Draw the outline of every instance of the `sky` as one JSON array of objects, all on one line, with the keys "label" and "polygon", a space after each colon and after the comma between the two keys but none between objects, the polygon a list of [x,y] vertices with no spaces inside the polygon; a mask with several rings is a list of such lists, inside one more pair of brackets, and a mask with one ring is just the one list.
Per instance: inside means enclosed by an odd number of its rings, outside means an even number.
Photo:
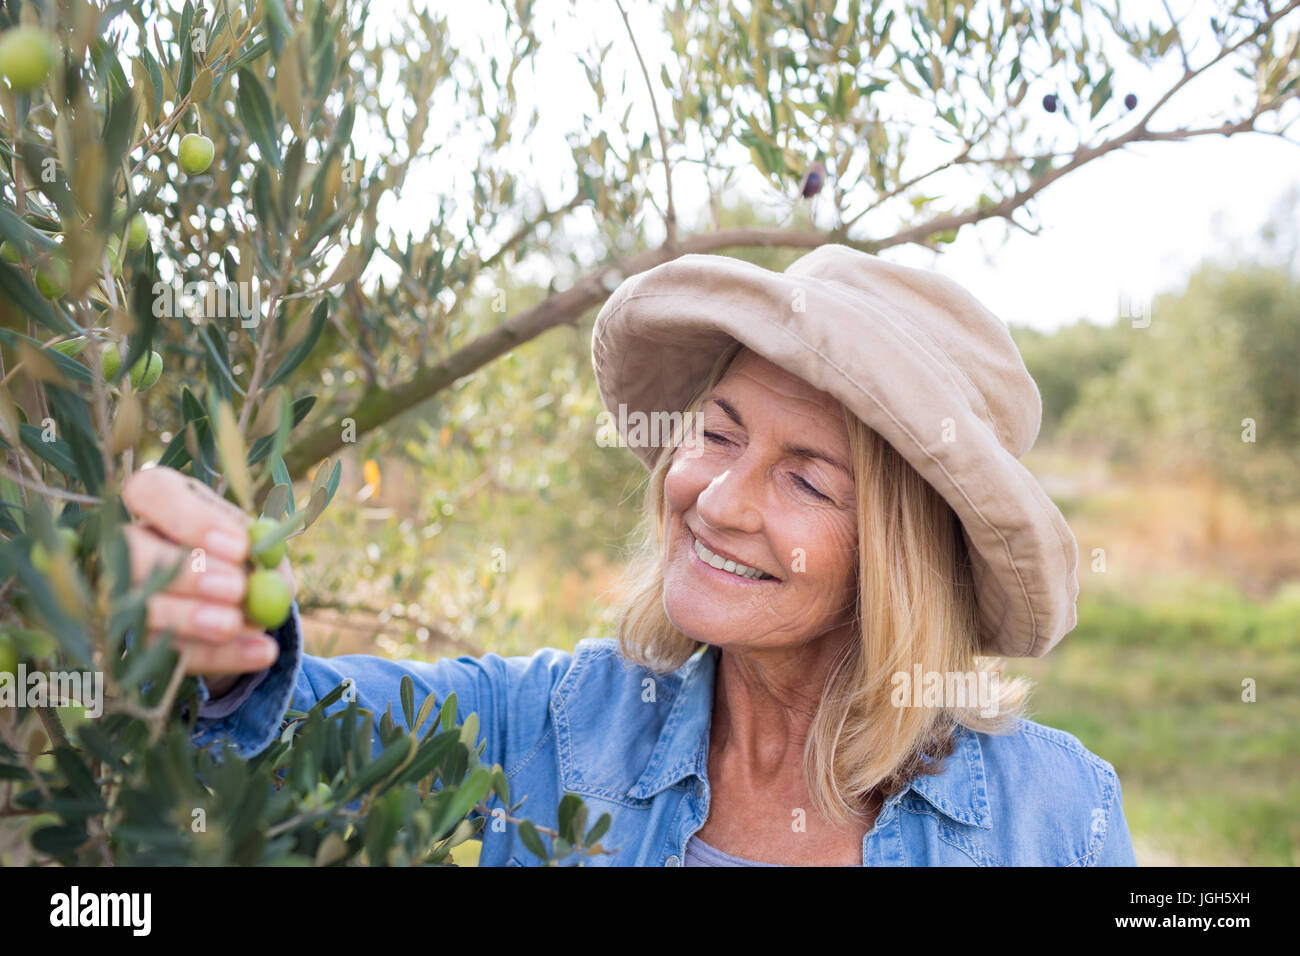
[{"label": "sky", "polygon": [[962,284],[1002,320],[1047,330],[1080,318],[1107,325],[1117,317],[1121,302],[1182,288],[1189,274],[1205,259],[1227,259],[1256,244],[1258,232],[1288,185],[1300,185],[1300,147],[1258,133],[1172,143],[1141,144],[1128,153],[1102,159],[1069,175],[1040,194],[1038,216],[1043,231],[1035,237],[1015,229],[1003,244],[1004,227],[998,223],[983,224],[941,254],[912,249],[895,261],[935,268]]},{"label": "sky", "polygon": [[[1101,324],[1115,321],[1123,302],[1148,300],[1160,291],[1177,290],[1202,260],[1238,255],[1255,247],[1257,234],[1288,188],[1300,188],[1300,145],[1267,134],[1199,136],[1182,142],[1141,143],[1093,161],[1048,187],[1034,201],[1039,234],[1032,236],[997,219],[967,227],[940,253],[913,246],[885,250],[885,259],[941,271],[963,285],[1004,321],[1049,330],[1082,317]],[[520,85],[520,113],[536,101],[542,121],[529,141],[510,145],[526,153],[537,188],[556,206],[572,188],[572,161],[563,132],[583,124],[582,111],[593,107],[590,91],[574,52],[613,41],[608,87],[618,91],[617,69],[626,69],[626,99],[613,95],[605,115],[618,117],[631,104],[629,127],[654,129],[648,96],[625,28],[613,0],[538,0],[539,34],[544,40],[537,80]],[[1154,129],[1210,126],[1241,115],[1253,87],[1224,64],[1184,88],[1151,122]],[[418,189],[421,175],[464,185],[474,156],[449,144],[435,170],[413,170],[401,202],[382,212],[381,224],[421,234],[436,211],[431,190]],[[1138,95],[1140,113],[1178,79],[1182,68],[1175,59],[1160,67],[1138,65],[1122,48],[1107,50],[1116,67],[1114,109],[1126,91]],[[448,14],[452,34],[466,50],[477,35],[491,47],[500,35],[488,4],[426,0],[430,9]],[[670,55],[661,27],[661,4],[652,0],[624,0],[652,78]],[[1063,149],[1078,144],[1068,121],[1037,106],[1046,87],[1032,86],[1021,108],[1033,109],[1030,131],[1042,148]],[[1170,0],[1198,66],[1217,49],[1203,24],[1209,12],[1203,0]],[[693,169],[682,164],[673,179],[679,209],[702,208],[706,195]],[[914,140],[908,157],[917,172],[951,157],[952,145]],[[1123,0],[1124,19],[1166,21],[1163,3]],[[1288,32],[1300,28],[1299,10],[1286,20]],[[406,0],[374,0],[375,8],[405,4]],[[1292,101],[1283,117],[1300,115],[1300,102]],[[660,90],[658,108],[667,113],[672,105]],[[1063,82],[1056,89],[1072,99],[1073,91]],[[1299,122],[1290,131],[1291,140],[1300,140]],[[1098,21],[1089,36],[1104,35]],[[661,198],[662,174],[653,178]],[[1022,210],[1016,221],[1032,221]],[[1121,118],[1110,131],[1126,128]]]}]

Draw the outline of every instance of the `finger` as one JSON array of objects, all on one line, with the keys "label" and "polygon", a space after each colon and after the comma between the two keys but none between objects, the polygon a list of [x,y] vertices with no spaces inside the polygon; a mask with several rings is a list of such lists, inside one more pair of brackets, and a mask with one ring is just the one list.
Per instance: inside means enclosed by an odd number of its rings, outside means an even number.
[{"label": "finger", "polygon": [[249,549],[247,526],[251,519],[235,505],[223,499],[204,484],[169,468],[155,467],[134,472],[123,486],[123,503],[133,515],[182,545],[202,548],[210,555],[229,562],[240,563],[247,557]]},{"label": "finger", "polygon": [[219,604],[190,598],[176,597],[164,592],[150,596],[146,602],[146,620],[149,631],[172,631],[184,638],[216,644],[229,642],[242,632],[250,631],[251,626],[244,618],[242,609],[228,604]]},{"label": "finger", "polygon": [[203,554],[203,561],[195,561],[192,553],[182,549],[142,525],[127,525],[123,529],[128,545],[133,583],[141,583],[157,568],[170,569],[181,563],[181,570],[166,588],[166,593],[176,596],[202,598],[216,603],[239,604],[244,598],[247,580],[244,568]]},{"label": "finger", "polygon": [[202,645],[212,647],[221,647],[237,645],[241,643],[254,640],[275,640],[266,631],[248,622],[244,622],[243,626],[231,635],[218,641],[192,636],[170,629],[147,628],[145,638],[147,646],[151,646],[161,639],[166,638],[170,640],[178,647],[193,645]]},{"label": "finger", "polygon": [[177,651],[185,656],[185,672],[189,674],[219,676],[257,672],[271,666],[279,656],[279,646],[275,640],[260,632],[242,632],[237,638],[224,644],[216,644],[175,639]]}]

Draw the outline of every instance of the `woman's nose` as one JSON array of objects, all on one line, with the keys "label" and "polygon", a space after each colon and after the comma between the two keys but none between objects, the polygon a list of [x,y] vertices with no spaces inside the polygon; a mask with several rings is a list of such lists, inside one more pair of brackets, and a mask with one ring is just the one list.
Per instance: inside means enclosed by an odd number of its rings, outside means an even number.
[{"label": "woman's nose", "polygon": [[755,533],[762,529],[761,503],[763,492],[762,465],[747,453],[731,461],[727,468],[714,476],[697,498],[697,512],[705,523],[714,528],[732,528],[742,532]]}]

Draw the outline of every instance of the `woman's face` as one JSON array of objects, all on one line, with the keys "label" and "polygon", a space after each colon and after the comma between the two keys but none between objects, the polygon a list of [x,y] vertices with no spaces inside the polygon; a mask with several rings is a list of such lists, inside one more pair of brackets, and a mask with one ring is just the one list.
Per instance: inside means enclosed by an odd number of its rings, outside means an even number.
[{"label": "woman's face", "polygon": [[[665,610],[675,627],[694,640],[723,647],[762,649],[799,646],[846,625],[852,618],[855,584],[857,534],[855,493],[847,435],[838,401],[749,350],[742,350],[702,407],[703,429],[690,429],[665,478]],[[772,577],[759,580],[712,566],[697,553],[697,542],[723,558],[731,558]]]}]

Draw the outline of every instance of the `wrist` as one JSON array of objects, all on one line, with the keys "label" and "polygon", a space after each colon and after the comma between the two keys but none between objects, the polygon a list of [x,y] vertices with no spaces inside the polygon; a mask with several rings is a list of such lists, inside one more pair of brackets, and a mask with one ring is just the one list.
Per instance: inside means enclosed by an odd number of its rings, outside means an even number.
[{"label": "wrist", "polygon": [[209,699],[216,699],[222,697],[232,689],[242,675],[238,674],[203,677],[209,692]]}]

